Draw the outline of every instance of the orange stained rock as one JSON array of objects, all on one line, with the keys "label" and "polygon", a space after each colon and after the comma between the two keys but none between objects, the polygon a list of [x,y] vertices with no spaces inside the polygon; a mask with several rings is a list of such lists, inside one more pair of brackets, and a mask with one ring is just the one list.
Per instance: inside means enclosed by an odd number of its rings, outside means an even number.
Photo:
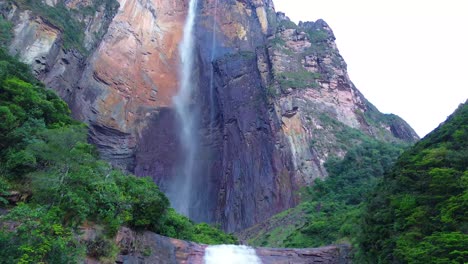
[{"label": "orange stained rock", "polygon": [[[108,32],[92,61],[93,74],[96,79],[111,88],[105,91],[106,98],[99,103],[99,108],[107,122],[111,124],[116,120],[124,120],[125,125],[133,124],[135,114],[142,108],[155,108],[168,106],[172,105],[172,97],[177,93],[178,85],[178,45],[182,36],[186,10],[186,6],[183,1],[173,1],[162,0],[154,1],[120,0],[120,9],[109,28]],[[122,125],[113,124],[113,126],[122,127]]]}]

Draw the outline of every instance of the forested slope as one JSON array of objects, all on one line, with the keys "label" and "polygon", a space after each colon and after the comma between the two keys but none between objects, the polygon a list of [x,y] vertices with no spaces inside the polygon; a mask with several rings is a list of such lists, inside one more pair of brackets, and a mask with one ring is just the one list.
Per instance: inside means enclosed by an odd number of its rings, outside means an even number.
[{"label": "forested slope", "polygon": [[[0,263],[76,263],[86,255],[101,259],[114,259],[119,250],[114,243],[113,238],[120,227],[124,225],[140,230],[148,230],[173,237],[207,243],[235,242],[234,238],[206,224],[196,225],[187,218],[176,213],[169,205],[168,199],[149,178],[137,178],[112,168],[109,164],[100,160],[95,147],[87,143],[87,129],[85,125],[72,119],[67,105],[52,91],[47,89],[32,76],[28,67],[7,54],[4,50],[0,48],[0,206],[3,215],[0,219]],[[85,226],[98,226],[100,231],[94,240],[80,240],[80,227]]]},{"label": "forested slope", "polygon": [[391,171],[387,174],[369,199],[362,225],[361,249],[368,263],[468,263],[468,258],[468,104],[464,103],[447,120],[447,121],[401,156]]}]

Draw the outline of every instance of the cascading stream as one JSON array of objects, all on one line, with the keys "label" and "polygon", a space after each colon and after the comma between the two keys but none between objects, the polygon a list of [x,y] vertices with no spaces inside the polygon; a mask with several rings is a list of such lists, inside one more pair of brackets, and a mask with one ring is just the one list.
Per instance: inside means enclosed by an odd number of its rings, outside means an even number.
[{"label": "cascading stream", "polygon": [[181,60],[180,77],[180,88],[178,93],[173,99],[178,119],[178,124],[180,129],[179,136],[181,147],[181,154],[184,156],[179,165],[179,169],[175,178],[171,183],[168,191],[168,195],[174,208],[180,213],[189,217],[192,194],[194,167],[194,161],[197,150],[197,143],[195,129],[195,121],[196,115],[191,107],[192,103],[193,93],[196,87],[193,76],[194,60],[194,49],[195,45],[194,30],[198,0],[190,0],[188,13],[184,28],[184,32],[182,41],[179,47],[179,52]]},{"label": "cascading stream", "polygon": [[253,248],[245,246],[227,245],[218,245],[214,246],[210,246],[205,249],[204,260],[204,264],[261,264],[261,261]]}]

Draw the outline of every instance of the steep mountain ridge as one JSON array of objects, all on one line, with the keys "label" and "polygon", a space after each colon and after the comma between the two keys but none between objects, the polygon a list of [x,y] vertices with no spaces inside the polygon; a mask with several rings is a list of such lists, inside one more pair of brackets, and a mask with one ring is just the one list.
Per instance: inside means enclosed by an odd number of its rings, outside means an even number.
[{"label": "steep mountain ridge", "polygon": [[[201,146],[197,161],[196,182],[192,189],[199,195],[193,202],[192,219],[221,223],[225,230],[234,231],[243,229],[297,204],[296,190],[328,175],[323,165],[330,156],[343,157],[350,145],[358,143],[339,133],[349,127],[381,140],[414,142],[418,137],[405,122],[396,116],[383,115],[354,87],[346,72],[346,65],[335,45],[333,32],[324,21],[301,23],[298,27],[281,13],[276,14],[271,0],[205,0],[200,2],[195,31],[196,37],[196,90],[192,108],[199,113],[197,133]],[[103,158],[138,175],[150,175],[164,190],[170,182],[180,156],[172,99],[178,88],[178,72],[179,60],[177,47],[181,37],[188,1],[119,0],[119,10],[109,12],[110,1],[44,1],[43,10],[67,10],[84,32],[81,41],[67,41],[67,29],[46,13],[33,10],[22,1],[2,0],[0,6],[2,16],[12,22],[14,36],[9,50],[33,67],[36,75],[50,87],[58,91],[71,107],[74,116],[89,124],[91,141],[97,145]],[[90,7],[83,13],[72,11]]]},{"label": "steep mountain ridge", "polygon": [[464,102],[442,123],[434,130],[399,157],[394,167],[385,174],[381,182],[370,195],[360,225],[361,231],[359,240],[362,262],[393,263],[466,263],[468,259],[468,253],[466,249],[468,244],[468,105],[468,101]]}]

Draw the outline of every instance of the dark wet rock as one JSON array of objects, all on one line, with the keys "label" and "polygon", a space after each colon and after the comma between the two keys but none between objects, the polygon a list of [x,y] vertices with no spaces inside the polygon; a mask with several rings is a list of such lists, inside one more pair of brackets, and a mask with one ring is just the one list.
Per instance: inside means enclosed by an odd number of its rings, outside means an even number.
[{"label": "dark wet rock", "polygon": [[[380,140],[414,142],[418,136],[401,118],[385,116],[369,103],[353,84],[347,74],[346,65],[336,46],[334,33],[325,21],[306,22],[295,25],[282,13],[276,14],[271,0],[219,0],[217,8],[213,0],[202,0],[199,4],[195,33],[196,67],[193,68],[197,86],[191,107],[197,114],[196,127],[199,149],[197,154],[190,217],[197,221],[219,223],[226,231],[239,231],[267,219],[274,214],[294,206],[297,200],[295,194],[299,188],[312,184],[315,179],[327,177],[323,164],[329,156],[343,157],[346,152],[336,136],[336,124],[355,129]],[[90,141],[97,146],[104,159],[139,176],[151,176],[165,191],[177,173],[177,165],[183,155],[179,145],[172,98],[178,91],[179,65],[178,45],[182,36],[188,1],[169,0],[165,1],[134,0],[120,1],[121,5],[117,13],[110,13],[98,8],[94,14],[78,18],[83,23],[86,36],[83,45],[88,52],[63,47],[63,32],[55,25],[27,10],[22,10],[5,0],[0,0],[0,13],[14,24],[14,36],[9,50],[31,66],[36,76],[57,92],[70,106],[74,117],[89,124]],[[67,7],[74,10],[94,1],[66,0]]]}]

